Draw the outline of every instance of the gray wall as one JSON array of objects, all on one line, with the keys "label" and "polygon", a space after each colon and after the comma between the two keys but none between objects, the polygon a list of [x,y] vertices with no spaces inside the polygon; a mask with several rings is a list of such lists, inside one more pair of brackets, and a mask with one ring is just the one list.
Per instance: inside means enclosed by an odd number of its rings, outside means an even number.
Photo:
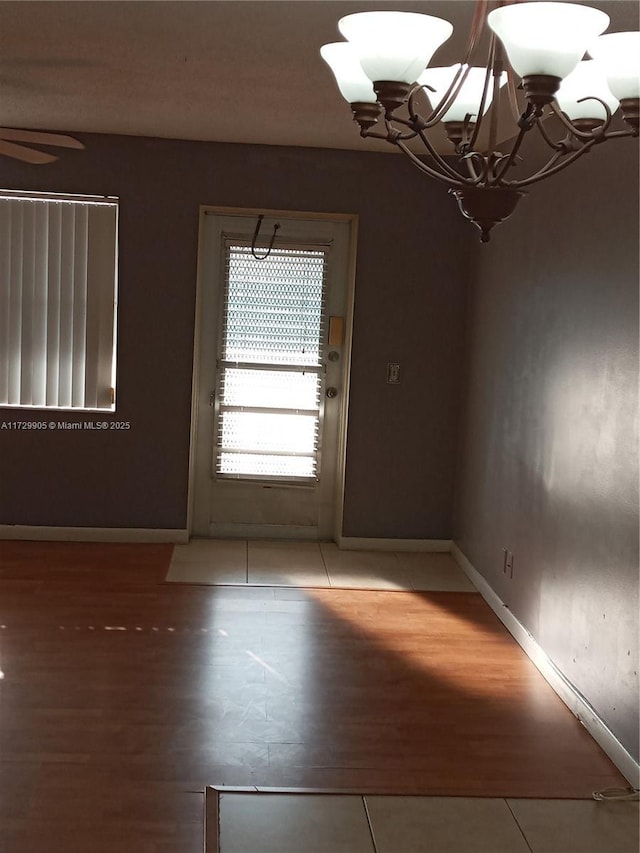
[{"label": "gray wall", "polygon": [[[199,204],[355,213],[360,215],[357,272],[351,403],[349,413],[345,531],[346,536],[451,537],[454,469],[468,251],[472,244],[469,226],[461,220],[445,190],[424,179],[402,157],[371,153],[200,143],[85,134],[86,152],[67,152],[53,165],[32,168],[2,157],[2,187],[116,195],[120,197],[120,295],[118,337],[118,420],[131,421],[130,432],[52,432],[0,431],[0,524],[164,528],[182,528],[186,522],[191,382]],[[402,385],[389,387],[385,381],[387,361],[402,362]],[[0,420],[34,419],[34,412],[3,409]],[[61,419],[82,420],[82,416],[65,414]]]},{"label": "gray wall", "polygon": [[[463,552],[634,756],[638,757],[638,254],[638,167],[636,142],[624,140],[596,150],[561,175],[533,187],[511,221],[497,228],[491,244],[478,250],[469,319],[470,340],[465,425],[457,488],[455,536]],[[502,574],[502,547],[514,550],[514,580]]]}]

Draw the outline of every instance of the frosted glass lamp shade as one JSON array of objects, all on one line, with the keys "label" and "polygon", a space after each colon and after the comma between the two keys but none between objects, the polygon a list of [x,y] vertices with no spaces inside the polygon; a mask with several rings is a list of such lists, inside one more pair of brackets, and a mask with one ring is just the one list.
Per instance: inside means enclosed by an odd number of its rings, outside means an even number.
[{"label": "frosted glass lamp shade", "polygon": [[[472,121],[477,121],[479,109],[486,78],[486,69],[481,67],[471,67],[453,103],[442,118],[442,122],[464,121],[467,115],[471,115]],[[421,85],[427,85],[434,89],[435,93],[426,92],[434,108],[448,90],[456,74],[462,66],[458,65],[443,67],[427,68],[420,76],[417,82]],[[490,75],[490,82],[484,106],[483,115],[487,112],[492,103],[493,91],[493,79]],[[500,86],[504,85],[508,79],[505,71],[500,77]]]},{"label": "frosted glass lamp shade", "polygon": [[598,119],[604,121],[607,113],[601,103],[593,98],[597,98],[606,103],[612,114],[618,109],[619,103],[607,86],[606,78],[601,64],[595,61],[583,61],[563,80],[556,95],[556,100],[560,108],[571,120],[584,119]]},{"label": "frosted glass lamp shade", "polygon": [[438,47],[449,38],[453,30],[452,25],[443,19],[421,14],[404,12],[375,11],[356,13],[343,17],[338,23],[339,30],[354,48],[365,73],[372,82],[384,81],[401,82],[409,84],[414,83],[427,65]]},{"label": "frosted glass lamp shade", "polygon": [[363,71],[352,45],[347,42],[340,42],[323,45],[320,50],[321,56],[330,67],[335,77],[340,92],[348,103],[376,103],[377,99],[372,83]]},{"label": "frosted glass lamp shade", "polygon": [[566,77],[583,57],[589,45],[605,30],[609,23],[609,16],[596,9],[567,2],[530,2],[504,6],[493,10],[488,16],[487,20],[490,27],[502,41],[513,69],[522,77],[545,75],[561,78]]},{"label": "frosted glass lamp shade", "polygon": [[597,39],[589,48],[589,54],[603,66],[611,92],[620,100],[640,97],[640,32],[622,32],[604,35]]}]

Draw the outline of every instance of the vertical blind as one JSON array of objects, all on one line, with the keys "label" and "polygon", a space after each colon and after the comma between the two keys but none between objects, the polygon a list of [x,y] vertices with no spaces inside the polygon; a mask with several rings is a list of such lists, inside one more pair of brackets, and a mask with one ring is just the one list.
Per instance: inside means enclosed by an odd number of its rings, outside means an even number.
[{"label": "vertical blind", "polygon": [[218,367],[218,420],[216,436],[216,472],[219,476],[290,480],[313,480],[317,477],[321,404],[323,314],[328,247],[274,248],[267,258],[255,259],[249,246],[234,242],[226,244],[226,280],[222,343]]},{"label": "vertical blind", "polygon": [[113,408],[113,386],[117,234],[117,203],[78,201],[68,199],[0,196],[0,405],[109,410]]}]

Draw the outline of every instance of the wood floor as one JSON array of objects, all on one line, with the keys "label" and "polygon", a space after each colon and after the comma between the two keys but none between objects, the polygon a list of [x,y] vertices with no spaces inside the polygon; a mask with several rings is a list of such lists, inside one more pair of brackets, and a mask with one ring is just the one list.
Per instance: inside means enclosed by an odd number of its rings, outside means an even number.
[{"label": "wood floor", "polygon": [[205,785],[245,785],[358,789],[370,792],[505,797],[589,797],[594,789],[627,783],[550,689],[478,594],[462,592],[388,592],[165,585],[172,546],[0,542],[0,852],[5,853],[157,853],[195,853],[202,850],[202,793]]}]

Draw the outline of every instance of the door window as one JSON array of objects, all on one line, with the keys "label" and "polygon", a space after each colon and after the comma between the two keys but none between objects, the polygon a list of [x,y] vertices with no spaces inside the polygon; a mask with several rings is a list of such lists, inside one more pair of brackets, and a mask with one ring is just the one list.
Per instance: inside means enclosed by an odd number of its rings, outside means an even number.
[{"label": "door window", "polygon": [[225,244],[225,278],[223,324],[218,361],[214,471],[215,477],[226,478],[310,482],[318,480],[322,412],[323,348],[323,322],[328,246],[297,246],[275,247],[266,257],[254,255],[250,244],[227,240]]}]

